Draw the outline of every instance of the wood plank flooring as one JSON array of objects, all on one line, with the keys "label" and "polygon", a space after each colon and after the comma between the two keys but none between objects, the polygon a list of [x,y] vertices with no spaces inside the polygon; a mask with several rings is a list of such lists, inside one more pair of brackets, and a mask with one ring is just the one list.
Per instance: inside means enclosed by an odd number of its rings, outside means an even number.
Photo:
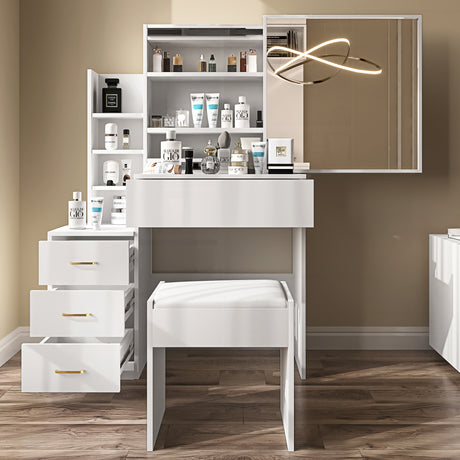
[{"label": "wood plank flooring", "polygon": [[20,354],[0,368],[0,459],[172,459],[277,459],[294,458],[339,460],[356,459],[381,460],[398,459],[460,459],[460,375],[432,351],[313,351],[308,354],[308,379],[302,382],[298,376],[295,392],[296,453],[287,453],[279,409],[279,352],[266,350],[178,350],[167,351],[167,408],[155,452],[146,453],[146,376],[137,381],[123,381],[120,394],[26,394],[20,392]]}]

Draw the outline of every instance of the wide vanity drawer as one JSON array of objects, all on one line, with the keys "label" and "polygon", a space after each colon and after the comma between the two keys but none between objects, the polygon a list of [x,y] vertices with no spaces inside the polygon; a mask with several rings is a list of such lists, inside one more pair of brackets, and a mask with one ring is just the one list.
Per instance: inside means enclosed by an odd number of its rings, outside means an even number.
[{"label": "wide vanity drawer", "polygon": [[128,285],[130,281],[130,275],[132,268],[132,261],[133,249],[128,241],[39,241],[39,284],[44,285]]},{"label": "wide vanity drawer", "polygon": [[79,290],[34,290],[30,292],[30,336],[35,337],[53,336],[62,337],[123,337],[125,333],[125,321],[133,311],[134,305],[134,287],[130,285],[127,289]]},{"label": "wide vanity drawer", "polygon": [[40,344],[22,344],[22,392],[120,392],[120,376],[133,351],[133,329],[127,329],[123,339],[99,339],[45,338]]}]

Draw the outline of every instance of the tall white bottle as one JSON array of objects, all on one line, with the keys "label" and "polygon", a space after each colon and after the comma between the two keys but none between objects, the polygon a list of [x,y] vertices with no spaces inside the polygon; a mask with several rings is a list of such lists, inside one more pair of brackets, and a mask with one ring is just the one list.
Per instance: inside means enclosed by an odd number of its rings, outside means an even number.
[{"label": "tall white bottle", "polygon": [[246,102],[246,96],[239,96],[238,101],[240,102],[237,104],[235,104],[235,128],[250,128],[250,106]]},{"label": "tall white bottle", "polygon": [[86,202],[81,200],[82,196],[82,192],[73,192],[73,200],[68,202],[68,225],[69,229],[84,229],[86,226]]},{"label": "tall white bottle", "polygon": [[230,104],[224,104],[224,108],[221,112],[221,127],[224,128],[232,128],[233,126],[233,113],[230,107]]},{"label": "tall white bottle", "polygon": [[181,156],[182,142],[176,140],[176,130],[166,130],[166,140],[161,142],[161,158],[163,162],[172,164],[181,165]]}]

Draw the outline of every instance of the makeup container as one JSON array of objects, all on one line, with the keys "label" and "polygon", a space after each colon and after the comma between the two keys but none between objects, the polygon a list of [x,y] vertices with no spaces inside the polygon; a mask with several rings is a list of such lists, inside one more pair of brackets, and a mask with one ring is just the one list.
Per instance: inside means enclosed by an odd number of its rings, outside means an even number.
[{"label": "makeup container", "polygon": [[247,56],[247,72],[257,72],[257,57],[256,50],[251,48]]},{"label": "makeup container", "polygon": [[127,181],[131,179],[132,169],[132,160],[130,159],[122,159],[121,162],[122,167],[121,171],[122,179],[122,185],[125,186]]},{"label": "makeup container", "polygon": [[201,162],[201,169],[203,173],[208,174],[217,174],[220,169],[220,162],[216,155],[217,149],[212,144],[209,139],[208,144],[204,150],[204,152],[206,155]]},{"label": "makeup container", "polygon": [[249,120],[250,106],[247,104],[245,96],[239,96],[238,101],[240,102],[237,104],[235,104],[235,128],[249,128],[250,124],[249,125]]},{"label": "makeup container", "polygon": [[176,111],[176,115],[175,120],[176,127],[188,127],[190,126],[189,121],[190,116],[188,110],[186,110],[180,109]]},{"label": "makeup container", "polygon": [[175,126],[175,118],[173,115],[168,114],[164,116],[163,117],[163,127],[168,128],[174,128]]},{"label": "makeup container", "polygon": [[118,129],[117,124],[113,123],[106,123],[105,126],[105,149],[108,150],[116,150],[118,147]]},{"label": "makeup container", "polygon": [[261,110],[258,110],[257,113],[256,127],[261,128],[263,127],[262,112]]},{"label": "makeup container", "polygon": [[232,54],[228,57],[228,61],[227,70],[229,72],[236,72],[237,70],[237,58]]},{"label": "makeup container", "polygon": [[156,128],[163,127],[163,124],[162,119],[163,119],[162,115],[152,115],[151,118],[151,127]]},{"label": "makeup container", "polygon": [[103,207],[104,199],[103,197],[93,197],[90,202],[91,210],[91,224],[93,229],[98,231],[101,227],[103,211]]},{"label": "makeup container", "polygon": [[123,149],[129,149],[130,147],[130,130],[128,129],[123,129],[122,146]]},{"label": "makeup container", "polygon": [[198,65],[198,71],[201,72],[206,72],[207,70],[207,63],[204,58],[204,57],[203,53],[200,57],[200,59]]},{"label": "makeup container", "polygon": [[247,55],[246,51],[241,51],[240,54],[240,72],[246,72],[246,55]]},{"label": "makeup container", "polygon": [[86,202],[81,200],[82,198],[82,193],[78,191],[73,193],[73,200],[68,202],[68,225],[69,229],[84,229],[86,226]]},{"label": "makeup container", "polygon": [[237,141],[236,146],[232,151],[231,157],[230,164],[228,168],[228,175],[246,175],[248,172],[248,165],[247,167],[248,155],[247,150],[241,148],[241,143]]},{"label": "makeup container", "polygon": [[162,72],[163,70],[163,57],[162,50],[156,47],[153,51],[153,72]]},{"label": "makeup container", "polygon": [[126,225],[126,196],[113,196],[113,203],[111,213],[111,225]]},{"label": "makeup container", "polygon": [[194,152],[192,148],[188,147],[185,147],[182,149],[184,154],[185,160],[185,174],[190,175],[188,174],[193,174],[193,154]]},{"label": "makeup container", "polygon": [[168,52],[164,51],[163,58],[163,72],[171,72],[171,61]]},{"label": "makeup container", "polygon": [[232,128],[233,126],[233,112],[230,107],[230,104],[224,104],[224,108],[221,112],[221,127],[224,128]]},{"label": "makeup container", "polygon": [[103,163],[103,181],[104,185],[109,186],[113,186],[117,185],[119,181],[119,177],[120,173],[118,161],[112,160],[108,160]]},{"label": "makeup container", "polygon": [[178,53],[173,57],[173,71],[176,72],[182,72],[183,70],[183,60],[182,56]]},{"label": "makeup container", "polygon": [[215,58],[213,54],[211,54],[210,59],[208,63],[208,72],[216,72],[217,70],[217,66]]},{"label": "makeup container", "polygon": [[255,170],[254,163],[252,148],[252,143],[259,142],[261,141],[260,137],[241,137],[241,145],[242,149],[246,150],[248,154],[248,174],[255,174]]},{"label": "makeup container", "polygon": [[119,80],[118,78],[106,78],[105,83],[107,84],[107,88],[102,88],[102,111],[105,113],[118,113],[122,111],[122,92],[121,88],[118,88]]}]

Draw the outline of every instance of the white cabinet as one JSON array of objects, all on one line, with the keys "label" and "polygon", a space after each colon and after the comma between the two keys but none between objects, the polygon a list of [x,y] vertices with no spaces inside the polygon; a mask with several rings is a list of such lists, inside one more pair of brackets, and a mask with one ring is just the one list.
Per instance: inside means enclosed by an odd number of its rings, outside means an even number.
[{"label": "white cabinet", "polygon": [[436,351],[456,369],[460,372],[460,240],[448,238],[447,235],[430,235],[429,287],[429,344]]}]

